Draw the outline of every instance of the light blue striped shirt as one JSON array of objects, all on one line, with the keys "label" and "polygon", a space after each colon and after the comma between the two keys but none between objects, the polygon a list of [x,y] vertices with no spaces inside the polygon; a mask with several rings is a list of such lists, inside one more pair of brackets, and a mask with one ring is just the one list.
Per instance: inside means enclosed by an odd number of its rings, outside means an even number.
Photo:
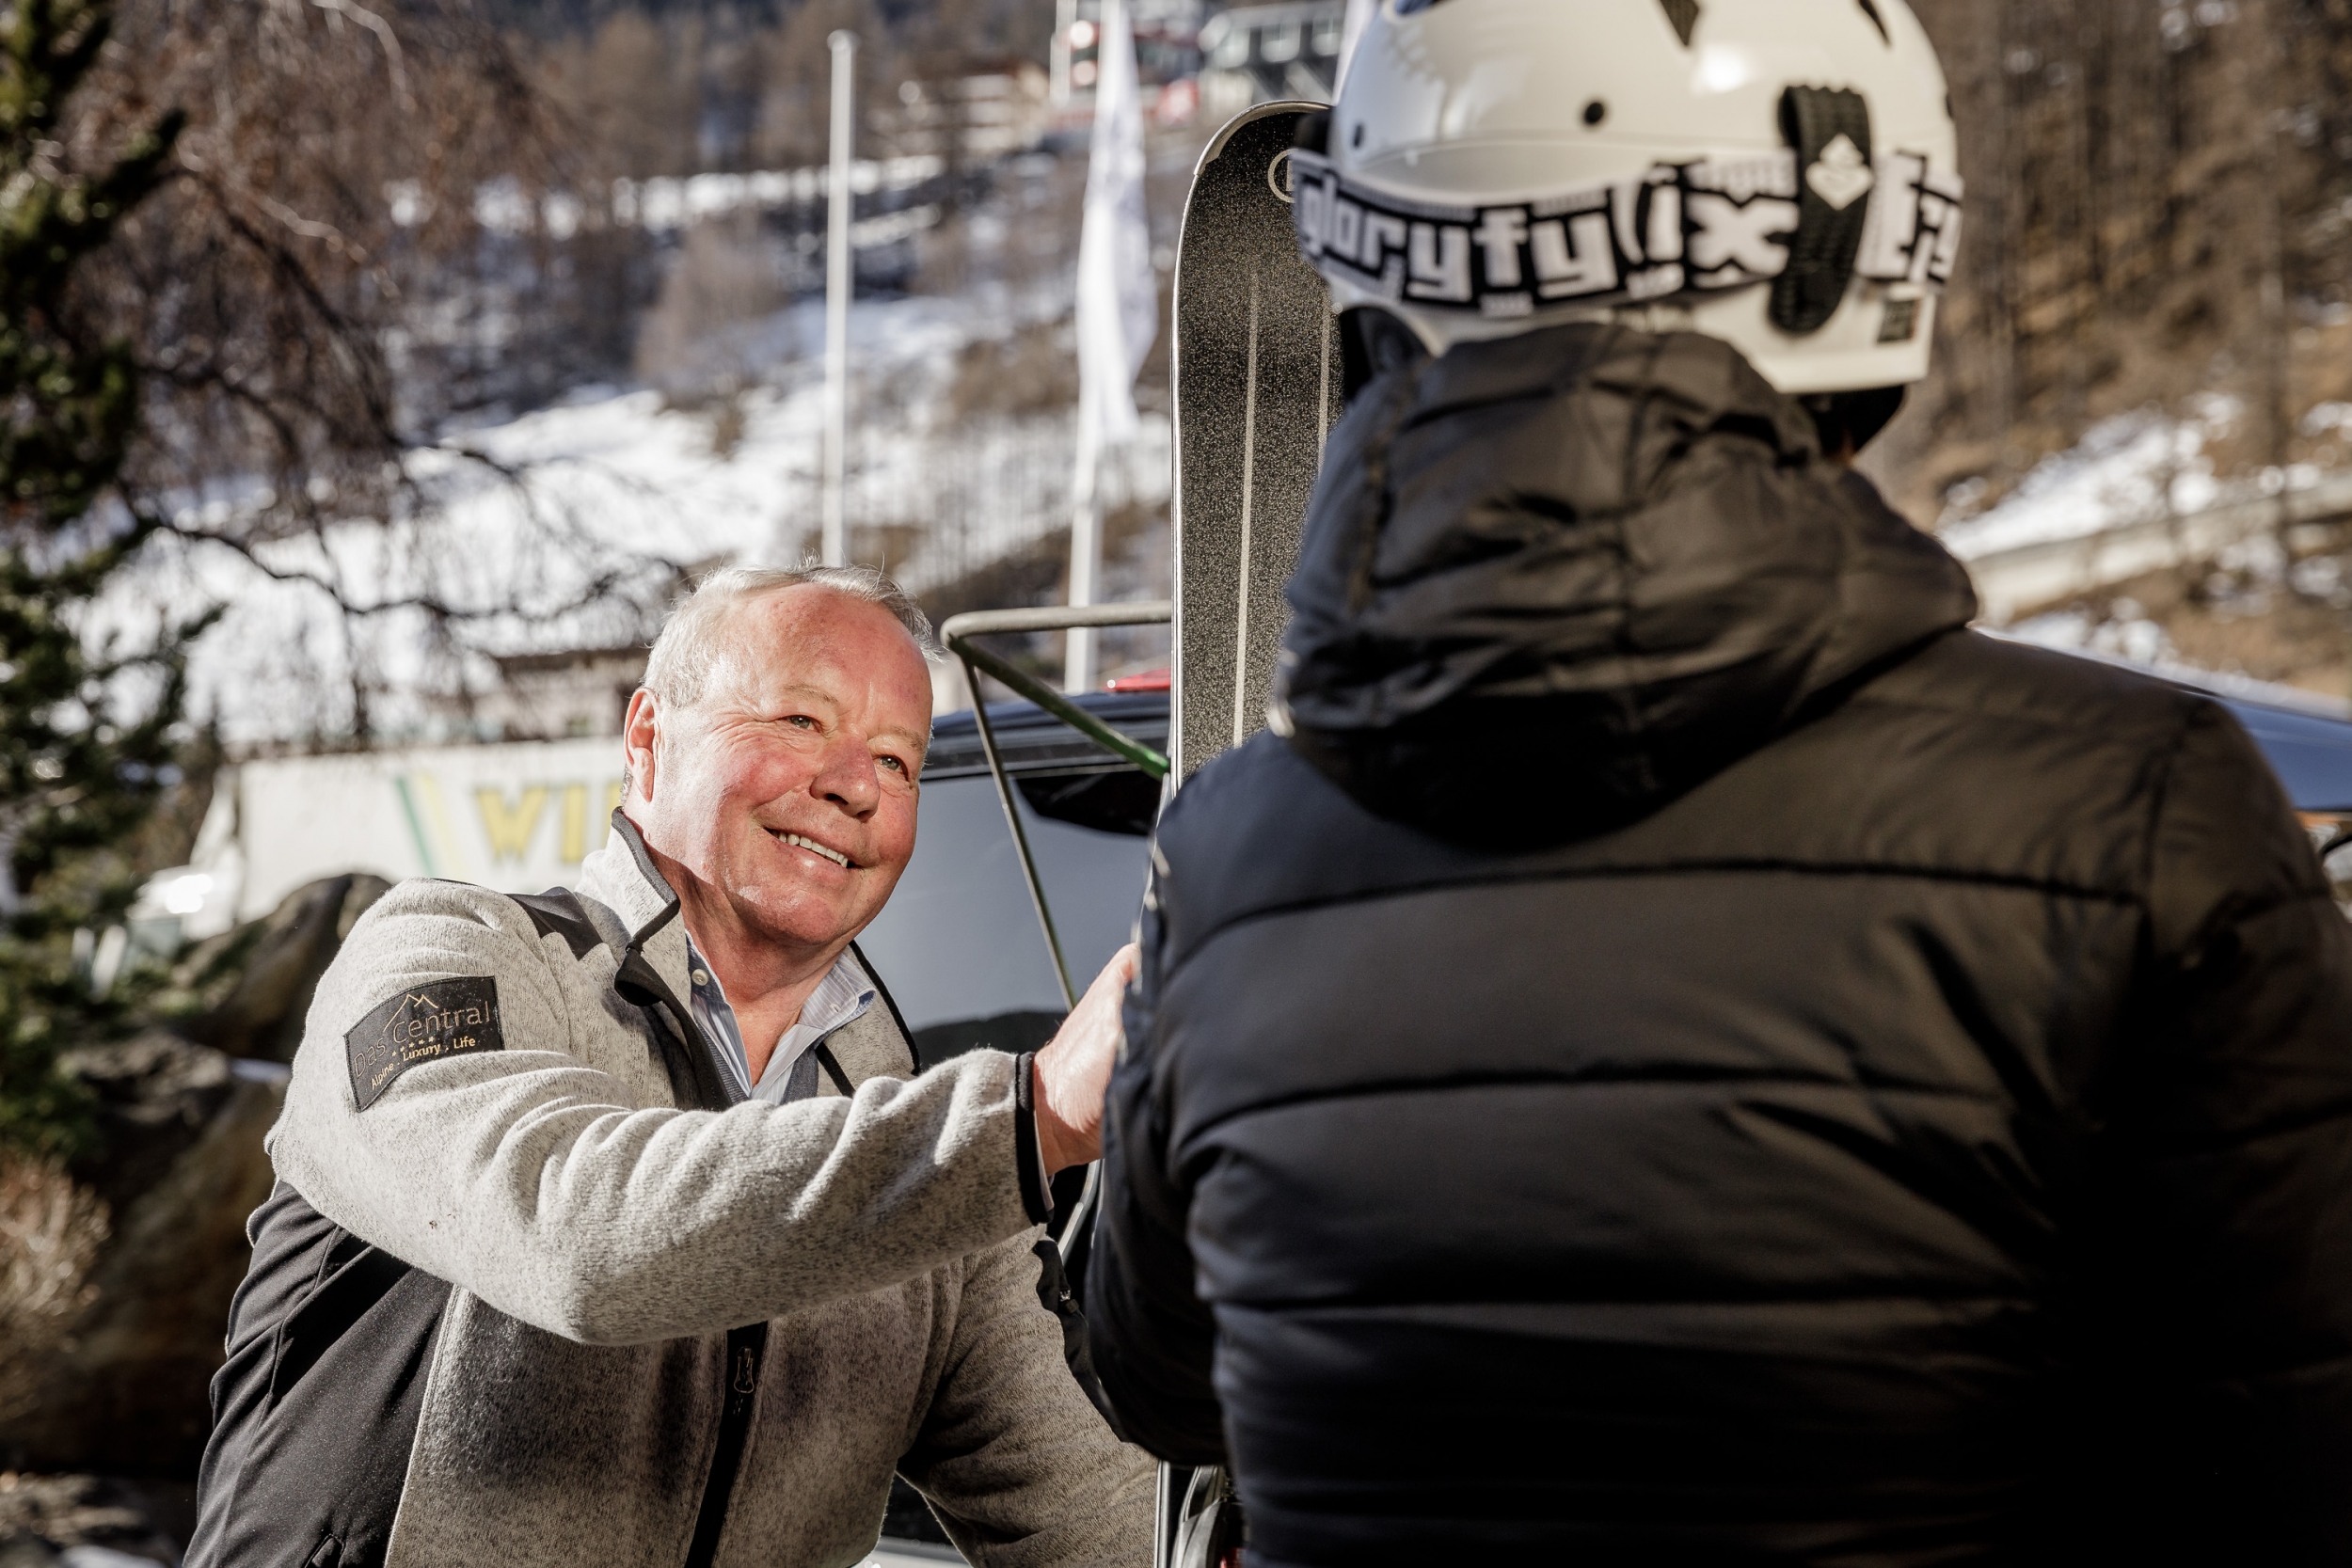
[{"label": "light blue striped shirt", "polygon": [[691,1009],[696,1023],[720,1048],[720,1057],[736,1089],[745,1098],[781,1103],[806,1098],[818,1091],[818,1063],[809,1049],[827,1036],[863,1016],[878,996],[844,958],[836,962],[803,1004],[799,1020],[781,1036],[756,1084],[751,1083],[746,1051],[737,1017],[720,981],[688,938]]}]

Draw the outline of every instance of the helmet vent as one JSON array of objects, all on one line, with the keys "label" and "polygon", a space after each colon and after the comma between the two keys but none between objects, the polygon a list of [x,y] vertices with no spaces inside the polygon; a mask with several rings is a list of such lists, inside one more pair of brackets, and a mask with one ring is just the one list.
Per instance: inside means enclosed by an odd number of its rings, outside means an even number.
[{"label": "helmet vent", "polygon": [[1701,9],[1698,0],[1660,0],[1668,21],[1686,48],[1690,46]]},{"label": "helmet vent", "polygon": [[1860,8],[1876,28],[1884,42],[1891,48],[1891,36],[1882,14],[1874,0],[1858,0]]}]

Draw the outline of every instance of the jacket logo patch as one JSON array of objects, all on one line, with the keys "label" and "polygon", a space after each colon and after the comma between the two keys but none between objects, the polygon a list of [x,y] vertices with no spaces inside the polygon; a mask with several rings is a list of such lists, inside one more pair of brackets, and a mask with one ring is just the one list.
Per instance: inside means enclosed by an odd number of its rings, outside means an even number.
[{"label": "jacket logo patch", "polygon": [[453,1055],[504,1048],[494,976],[466,976],[433,982],[389,998],[346,1034],[348,1063],[358,1108],[365,1111],[410,1067]]}]

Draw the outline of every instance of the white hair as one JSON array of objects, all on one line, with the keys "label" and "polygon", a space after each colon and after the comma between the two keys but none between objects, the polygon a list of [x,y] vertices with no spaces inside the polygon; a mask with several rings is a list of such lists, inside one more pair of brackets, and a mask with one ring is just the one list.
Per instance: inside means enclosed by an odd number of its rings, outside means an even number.
[{"label": "white hair", "polygon": [[927,661],[940,656],[940,647],[929,618],[915,600],[888,577],[870,567],[805,564],[796,568],[727,567],[706,576],[671,611],[651,649],[642,685],[666,706],[691,707],[702,699],[712,672],[723,656],[723,629],[729,611],[749,598],[800,585],[822,587],[886,610],[908,633]]}]

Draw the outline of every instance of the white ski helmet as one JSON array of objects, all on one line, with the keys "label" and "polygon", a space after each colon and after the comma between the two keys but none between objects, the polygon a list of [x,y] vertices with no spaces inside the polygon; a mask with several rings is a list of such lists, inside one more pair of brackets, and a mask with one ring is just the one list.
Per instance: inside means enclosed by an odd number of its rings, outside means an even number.
[{"label": "white ski helmet", "polygon": [[1951,273],[1959,239],[1961,189],[1947,87],[1931,42],[1902,0],[1382,0],[1351,61],[1322,147],[1295,153],[1291,182],[1302,248],[1330,284],[1335,309],[1379,304],[1402,319],[1431,351],[1576,320],[1614,320],[1657,330],[1692,330],[1731,342],[1783,393],[1820,393],[1901,386],[1927,374],[1935,296]]}]

